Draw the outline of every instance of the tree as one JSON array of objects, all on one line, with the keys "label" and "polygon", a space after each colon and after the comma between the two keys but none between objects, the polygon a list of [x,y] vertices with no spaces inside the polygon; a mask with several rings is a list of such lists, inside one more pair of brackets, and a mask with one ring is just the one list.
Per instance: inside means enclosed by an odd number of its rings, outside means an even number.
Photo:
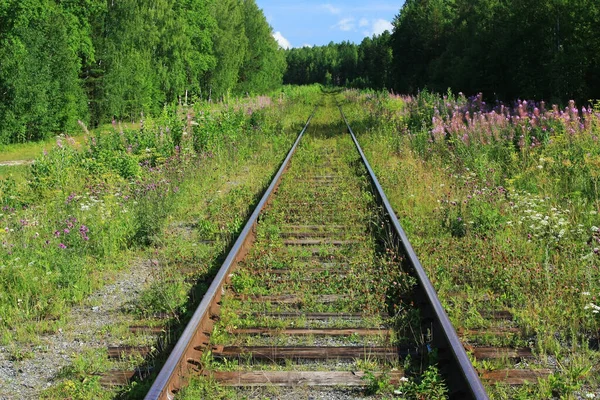
[{"label": "tree", "polygon": [[220,97],[228,94],[235,88],[239,78],[240,68],[244,61],[248,45],[248,41],[245,34],[244,9],[242,0],[219,0],[212,3],[212,14],[217,22],[216,26],[212,34],[214,54],[217,60],[216,67],[209,73],[208,82],[208,87],[213,97]]},{"label": "tree", "polygon": [[43,139],[54,133],[74,128],[78,118],[86,120],[86,99],[79,80],[80,60],[76,53],[77,46],[71,40],[70,34],[77,32],[76,19],[49,0],[3,0],[0,4],[0,141],[4,143]]},{"label": "tree", "polygon": [[257,5],[254,0],[246,0],[244,3],[244,29],[247,39],[248,45],[243,62],[240,69],[238,87],[237,91],[241,93],[262,93],[280,86],[282,81],[284,72],[286,68],[285,53],[279,46],[273,35],[272,29],[269,25],[263,12]]}]

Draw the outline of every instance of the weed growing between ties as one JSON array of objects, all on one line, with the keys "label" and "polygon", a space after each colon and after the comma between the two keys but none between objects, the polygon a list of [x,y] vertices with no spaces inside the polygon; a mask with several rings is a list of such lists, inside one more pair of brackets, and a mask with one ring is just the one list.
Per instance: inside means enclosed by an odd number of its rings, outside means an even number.
[{"label": "weed growing between ties", "polygon": [[[402,345],[424,340],[417,315],[408,313],[411,304],[398,302],[402,296],[406,297],[415,282],[398,269],[398,260],[388,245],[375,239],[386,234],[375,210],[365,172],[331,98],[326,98],[325,105],[319,110],[298,149],[272,203],[261,217],[257,230],[257,240],[246,259],[241,262],[231,279],[229,290],[221,301],[221,315],[211,337],[211,345],[236,346],[266,346],[272,348],[283,346],[318,346],[323,348],[339,346],[365,346],[367,354],[369,346]],[[397,397],[401,392],[406,399],[431,398],[444,399],[447,391],[440,375],[427,357],[384,362],[368,355],[351,360],[296,360],[264,361],[249,354],[229,358],[215,357],[207,350],[200,363],[207,376],[193,378],[190,386],[177,395],[183,399],[200,396],[225,399],[300,396],[312,396],[311,388],[281,388],[274,386],[263,388],[227,389],[210,377],[210,372],[261,371],[365,371],[365,391],[337,388],[348,395],[376,398]],[[363,336],[356,334],[345,336],[296,335],[284,333],[285,329],[320,329],[351,328],[359,326],[381,328],[381,335]],[[326,239],[308,247],[299,245],[295,238],[320,238],[342,240],[342,245],[332,246]],[[258,327],[272,331],[269,335],[248,335],[238,330]],[[294,302],[258,299],[265,296],[294,296]],[[391,377],[403,369],[407,377],[398,382],[392,382]],[[314,319],[321,313],[329,313],[334,318]],[[357,312],[359,319],[342,317]],[[396,328],[388,338],[388,327]],[[312,227],[310,233],[302,232],[307,226]],[[333,296],[328,300],[323,300],[323,296]]]},{"label": "weed growing between ties", "polygon": [[[116,124],[111,132],[91,135],[84,149],[75,149],[68,139],[59,141],[56,147],[39,157],[28,173],[28,185],[24,188],[5,179],[0,187],[3,254],[0,259],[0,329],[2,342],[35,343],[39,333],[51,333],[64,325],[71,305],[79,304],[115,271],[123,269],[132,259],[147,252],[150,259],[164,267],[164,284],[155,284],[142,294],[132,310],[142,317],[164,312],[179,318],[185,314],[191,282],[198,277],[210,278],[210,265],[236,233],[246,217],[249,205],[261,191],[289,147],[312,108],[305,95],[311,90],[287,89],[273,98],[265,97],[245,100],[227,105],[198,105],[188,110],[166,110],[163,116],[155,120],[143,119],[139,130],[123,128]],[[66,371],[69,377],[59,387],[48,392],[49,398],[110,396],[98,390],[98,376],[89,368],[84,377]],[[194,302],[202,295],[202,287],[195,291]],[[182,274],[179,269],[190,269],[189,264],[197,268]]]},{"label": "weed growing between ties", "polygon": [[[475,344],[525,346],[532,348],[537,357],[529,362],[528,368],[549,368],[554,372],[549,378],[518,388],[497,386],[491,390],[494,398],[571,398],[600,396],[598,341],[600,337],[600,276],[599,272],[600,224],[597,181],[600,174],[598,138],[600,134],[600,108],[578,108],[572,103],[565,109],[522,100],[511,107],[500,105],[489,107],[478,97],[467,99],[461,95],[436,96],[425,92],[414,98],[351,91],[345,94],[347,114],[397,213],[455,325],[466,328],[491,327],[493,322],[483,316],[495,309],[507,309],[514,317],[512,323],[520,332],[503,336],[493,335],[468,339]],[[489,371],[515,365],[506,360],[498,362],[478,362],[477,368]]]}]

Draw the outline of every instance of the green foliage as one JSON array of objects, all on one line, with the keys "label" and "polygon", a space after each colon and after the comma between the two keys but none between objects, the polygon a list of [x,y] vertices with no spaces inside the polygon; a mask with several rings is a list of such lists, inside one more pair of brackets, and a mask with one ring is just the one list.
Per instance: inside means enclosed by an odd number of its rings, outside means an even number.
[{"label": "green foliage", "polygon": [[[568,398],[595,391],[598,385],[597,365],[598,297],[599,202],[595,186],[599,163],[597,159],[598,116],[591,111],[577,112],[574,104],[563,110],[518,102],[513,110],[499,107],[489,112],[480,112],[481,97],[468,101],[462,96],[435,96],[427,92],[415,97],[380,96],[352,91],[345,97],[358,99],[357,105],[348,105],[347,115],[362,133],[359,139],[407,233],[455,326],[467,329],[484,329],[496,326],[495,321],[485,315],[492,310],[508,310],[515,316],[513,320],[522,333],[504,336],[482,334],[468,338],[479,345],[530,347],[538,355],[529,362],[530,368],[548,368],[546,355],[551,355],[558,365],[553,375],[518,388],[501,385],[489,386],[491,398]],[[478,361],[476,367],[488,370],[502,369],[514,365],[503,360]],[[399,121],[412,121],[415,130],[390,129]],[[393,118],[389,113],[388,101],[402,105]],[[432,123],[423,127],[432,113]],[[461,302],[455,294],[461,292]]]},{"label": "green foliage", "polygon": [[234,89],[239,79],[240,69],[244,61],[245,56],[249,43],[245,33],[244,8],[244,2],[237,0],[220,0],[213,2],[211,8],[212,14],[217,22],[216,29],[212,32],[212,36],[214,45],[214,53],[217,58],[217,67],[209,74],[209,84],[210,96],[216,98],[221,98],[230,94]]},{"label": "green foliage", "polygon": [[[311,107],[298,100],[295,113],[285,114],[292,102],[283,96],[279,107],[274,107],[270,97],[260,97],[237,102],[232,105],[206,105],[197,107],[211,110],[211,121],[200,115],[193,117],[193,109],[165,108],[160,116],[154,119],[147,118],[135,129],[123,129],[116,122],[111,131],[93,134],[81,148],[76,147],[69,138],[60,137],[55,147],[38,157],[28,169],[26,178],[29,183],[19,184],[10,178],[0,181],[0,238],[5,249],[0,256],[0,331],[5,339],[24,323],[58,323],[72,304],[79,303],[97,287],[103,271],[121,268],[125,265],[120,258],[127,249],[144,246],[157,240],[157,233],[163,228],[168,217],[184,199],[179,188],[187,181],[198,181],[197,171],[207,168],[219,177],[210,182],[219,182],[222,167],[250,160],[268,169],[264,176],[271,176],[271,165],[281,160],[273,156],[289,146],[292,139],[278,124],[285,123],[285,127],[307,117]],[[181,310],[188,293],[186,284],[180,282],[170,288],[155,287],[145,298],[148,307],[170,311]],[[215,205],[215,213],[229,213],[234,210],[243,216],[255,195],[253,191],[232,187],[230,191],[233,202],[220,206]],[[216,224],[198,228],[201,233],[210,232],[210,239],[219,239],[223,233],[234,234],[244,221],[243,217],[237,216]],[[195,153],[192,144],[192,127],[202,133],[208,123],[214,136],[223,140],[223,147],[215,141],[210,151],[201,149]],[[74,396],[82,382],[74,380],[64,390]],[[293,98],[304,99],[314,88],[308,88]],[[272,154],[264,148],[278,148]],[[253,118],[254,112],[261,115]]]},{"label": "green foliage", "polygon": [[231,93],[265,93],[276,88],[281,84],[285,61],[263,13],[254,1],[178,0],[161,0],[151,4],[138,0],[107,2],[96,0],[28,0],[24,1],[7,0],[0,2],[0,144],[46,139],[58,133],[76,132],[78,120],[91,122],[93,126],[115,119],[135,120],[143,113],[156,116],[164,106],[188,99],[221,98]]},{"label": "green foliage", "polygon": [[243,2],[244,12],[244,29],[249,45],[245,53],[244,59],[240,69],[238,86],[236,91],[239,93],[265,93],[276,88],[281,85],[284,72],[286,68],[285,55],[284,51],[280,49],[278,44],[272,35],[272,29],[269,25],[263,13],[254,0],[247,0]]},{"label": "green foliage", "polygon": [[308,84],[319,83],[325,85],[348,86],[352,87],[382,89],[391,87],[392,55],[390,44],[391,36],[387,31],[379,36],[375,35],[371,38],[365,38],[360,45],[344,42],[337,44],[331,43],[326,46],[295,48],[286,51],[287,63],[288,67],[284,77],[284,82],[290,84]]},{"label": "green foliage", "polygon": [[395,89],[403,93],[414,93],[426,87],[441,93],[450,87],[457,91],[474,94],[482,92],[494,99],[512,100],[518,98],[546,99],[565,102],[573,98],[582,103],[598,95],[600,79],[594,72],[600,63],[598,41],[589,41],[589,37],[599,37],[600,9],[597,2],[589,0],[571,2],[561,1],[548,1],[536,3],[518,0],[504,1],[479,0],[433,1],[407,0],[394,21],[393,45]]},{"label": "green foliage", "polygon": [[0,143],[20,142],[45,139],[54,133],[74,129],[78,119],[87,119],[86,100],[79,78],[80,62],[73,45],[71,35],[80,33],[75,18],[51,0],[29,0],[25,1],[5,1],[0,3]]},{"label": "green foliage", "polygon": [[384,373],[377,376],[371,372],[367,371],[363,379],[367,380],[367,385],[365,389],[366,394],[371,396],[372,395],[386,394],[391,392],[393,388],[388,375]]},{"label": "green foliage", "polygon": [[146,316],[151,316],[157,313],[167,313],[170,315],[177,315],[183,310],[179,308],[186,302],[188,295],[188,289],[183,280],[173,277],[174,281],[166,286],[164,279],[166,277],[161,277],[154,282],[148,289],[144,290],[135,305],[136,312]]},{"label": "green foliage", "polygon": [[410,400],[428,399],[435,400],[442,400],[447,399],[448,390],[438,370],[435,366],[429,366],[423,373],[419,380],[408,380],[401,384],[397,391],[401,393],[403,399]]}]

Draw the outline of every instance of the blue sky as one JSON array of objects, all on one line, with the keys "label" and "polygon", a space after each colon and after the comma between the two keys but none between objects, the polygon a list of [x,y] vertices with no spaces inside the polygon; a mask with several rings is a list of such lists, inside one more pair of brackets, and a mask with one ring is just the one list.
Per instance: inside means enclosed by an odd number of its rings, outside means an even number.
[{"label": "blue sky", "polygon": [[266,16],[274,31],[274,35],[282,47],[301,47],[307,45],[327,45],[330,41],[339,42],[345,40],[360,43],[364,37],[382,33],[386,29],[391,30],[391,23],[403,4],[404,0],[392,1],[371,1],[349,0],[344,1],[324,0],[295,1],[291,0],[256,0],[258,5],[263,9]]}]

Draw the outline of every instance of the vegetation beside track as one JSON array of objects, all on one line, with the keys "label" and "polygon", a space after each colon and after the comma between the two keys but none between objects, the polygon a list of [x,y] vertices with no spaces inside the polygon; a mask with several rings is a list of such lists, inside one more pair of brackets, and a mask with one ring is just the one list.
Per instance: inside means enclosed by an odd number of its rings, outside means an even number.
[{"label": "vegetation beside track", "polygon": [[[505,107],[487,111],[480,98],[431,95],[425,92],[414,98],[350,91],[344,94],[347,116],[413,244],[455,326],[464,328],[493,327],[494,322],[484,316],[492,309],[505,309],[513,315],[518,334],[502,336],[464,337],[470,343],[531,347],[536,355],[528,367],[552,369],[553,373],[547,378],[516,388],[500,385],[491,388],[492,398],[590,398],[600,395],[599,311],[600,285],[598,180],[600,168],[597,140],[600,133],[599,110],[584,110],[583,114],[573,105],[563,111],[540,104],[521,102],[513,109]],[[502,369],[510,360],[480,363],[475,365],[484,370]]]},{"label": "vegetation beside track", "polygon": [[[115,274],[140,258],[151,259],[160,264],[165,283],[153,286],[141,295],[133,310],[142,319],[156,313],[167,313],[171,318],[184,319],[201,292],[190,293],[192,277],[209,281],[216,260],[242,224],[251,205],[262,190],[314,106],[313,102],[319,88],[291,89],[273,98],[256,98],[217,107],[200,104],[194,107],[166,112],[159,120],[144,120],[140,129],[127,129],[116,126],[108,133],[90,135],[82,151],[76,151],[66,139],[38,159],[27,171],[27,184],[18,186],[10,178],[2,181],[2,240],[4,249],[0,263],[0,327],[2,344],[11,347],[15,353],[29,353],[32,346],[43,342],[43,335],[67,328],[70,307],[85,301],[86,297],[111,280]],[[102,350],[78,357],[78,367],[65,372],[63,384],[47,393],[46,398],[108,398],[115,394],[98,386],[98,364],[88,360],[101,359]],[[124,329],[107,327],[107,335]],[[111,366],[106,362],[100,370]]]}]

